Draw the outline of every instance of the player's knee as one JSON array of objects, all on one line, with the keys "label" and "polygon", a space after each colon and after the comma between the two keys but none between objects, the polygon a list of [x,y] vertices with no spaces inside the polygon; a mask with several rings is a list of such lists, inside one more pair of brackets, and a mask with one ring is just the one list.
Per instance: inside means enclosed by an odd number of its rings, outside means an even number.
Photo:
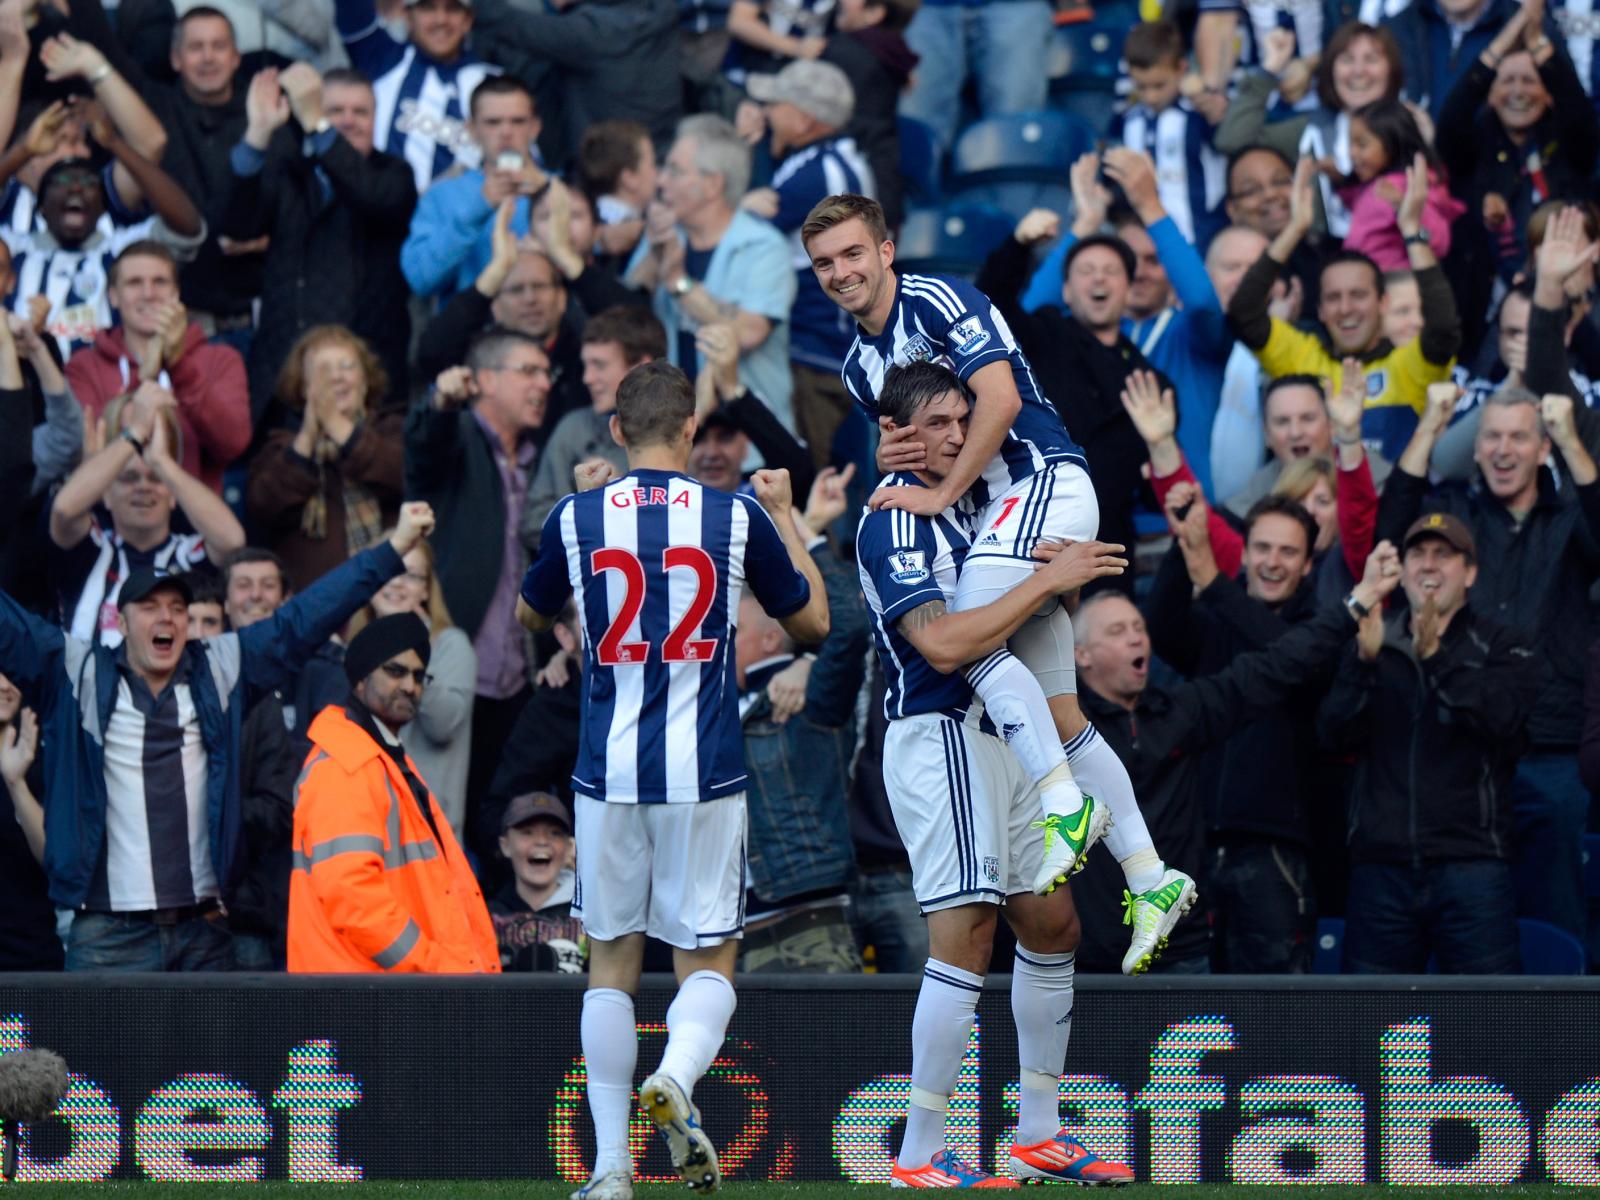
[{"label": "player's knee", "polygon": [[976,903],[930,913],[928,919],[931,954],[934,958],[977,974],[986,974],[991,956],[996,925],[996,906],[985,903]]},{"label": "player's knee", "polygon": [[1074,905],[1058,892],[1036,904],[1018,905],[1011,919],[1020,944],[1026,949],[1043,954],[1059,954],[1076,952],[1081,942],[1081,925]]}]

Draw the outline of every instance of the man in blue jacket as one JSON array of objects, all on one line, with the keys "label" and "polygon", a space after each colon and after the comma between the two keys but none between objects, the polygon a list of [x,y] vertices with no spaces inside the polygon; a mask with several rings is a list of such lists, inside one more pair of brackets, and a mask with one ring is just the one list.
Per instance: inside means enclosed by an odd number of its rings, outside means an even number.
[{"label": "man in blue jacket", "polygon": [[143,568],[128,578],[118,598],[123,642],[116,650],[72,638],[0,594],[0,669],[29,695],[42,713],[47,778],[45,867],[53,903],[76,911],[67,949],[68,970],[226,970],[232,961],[223,905],[240,863],[242,812],[239,765],[242,717],[254,696],[287,683],[308,658],[384,583],[404,570],[402,559],[433,528],[433,515],[426,503],[404,505],[395,535],[331,572],[268,619],[237,632],[191,642],[187,635],[188,584],[183,578]]}]

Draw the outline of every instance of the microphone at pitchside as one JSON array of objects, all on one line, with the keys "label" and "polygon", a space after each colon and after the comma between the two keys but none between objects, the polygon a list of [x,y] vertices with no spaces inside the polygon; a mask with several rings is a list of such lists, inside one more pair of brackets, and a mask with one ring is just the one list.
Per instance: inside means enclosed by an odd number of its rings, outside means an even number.
[{"label": "microphone at pitchside", "polygon": [[3,1175],[6,1182],[13,1181],[17,1171],[22,1123],[44,1120],[55,1112],[68,1090],[69,1082],[66,1064],[59,1055],[49,1050],[33,1049],[0,1054],[0,1125],[4,1135]]}]

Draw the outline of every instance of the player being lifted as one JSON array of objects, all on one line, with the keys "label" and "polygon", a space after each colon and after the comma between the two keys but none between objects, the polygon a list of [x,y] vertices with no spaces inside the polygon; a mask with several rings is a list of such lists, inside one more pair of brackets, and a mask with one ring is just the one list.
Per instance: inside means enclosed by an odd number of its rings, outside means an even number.
[{"label": "player being lifted", "polygon": [[[874,493],[871,505],[932,518],[967,497],[979,516],[952,607],[958,612],[985,606],[1019,586],[1036,568],[1030,552],[1041,539],[1086,543],[1098,533],[1098,506],[1083,458],[993,303],[964,280],[897,273],[881,207],[874,200],[850,194],[827,197],[810,212],[800,232],[822,289],[857,322],[858,332],[843,369],[844,384],[874,419],[888,368],[923,361],[947,363],[973,395],[970,429],[953,462],[931,487],[887,486]],[[1124,765],[1083,716],[1077,702],[1071,618],[1054,596],[1009,639],[1015,658],[981,661],[965,669],[968,680],[1001,729],[1041,730],[1041,735],[1011,737],[1010,746],[1039,787],[1045,838],[1044,859],[1032,890],[1045,895],[1080,866],[1089,848],[1101,835],[1125,873],[1133,937],[1122,967],[1125,974],[1146,971],[1177,921],[1194,903],[1197,888],[1188,874],[1167,868],[1154,848]]]},{"label": "player being lifted", "polygon": [[745,767],[732,652],[735,614],[747,589],[798,643],[820,642],[830,629],[825,587],[794,526],[787,471],[759,471],[753,478],[755,498],[707,489],[685,473],[696,427],[694,388],[680,369],[660,361],[638,366],[619,385],[611,432],[628,453],[627,475],[558,502],[545,522],[538,556],[526,573],[518,606],[519,621],[532,630],[546,629],[574,594],[583,632],[583,695],[579,754],[573,774],[577,871],[573,911],[584,923],[592,952],[580,1028],[598,1147],[594,1172],[575,1200],[630,1200],[634,1169],[628,1145],[629,1101],[638,1051],[633,1005],[647,933],[672,945],[679,989],[667,1013],[668,1039],[659,1067],[639,1088],[641,1106],[663,1134],[677,1170],[690,1187],[710,1192],[721,1183],[717,1157],[690,1096],[721,1046],[735,1003],[732,979],[744,915],[746,826]]},{"label": "player being lifted", "polygon": [[[1102,1161],[1060,1127],[1058,1098],[1073,1010],[1074,957],[1080,930],[1069,888],[1035,896],[1031,884],[1045,853],[1034,782],[998,735],[980,727],[964,665],[1009,660],[1006,642],[1043,603],[1127,566],[1120,546],[1083,541],[1063,551],[1058,543],[1040,543],[1039,557],[1011,590],[984,605],[951,612],[969,545],[953,509],[929,516],[887,507],[865,513],[857,534],[857,562],[886,683],[883,775],[894,819],[911,861],[914,893],[927,919],[930,949],[912,1025],[912,1086],[905,1133],[890,1183],[903,1187],[1015,1187],[1014,1179],[1051,1179],[1090,1184],[1131,1183],[1128,1167]],[[1018,942],[1011,980],[1020,1065],[1019,1117],[1006,1180],[967,1164],[944,1146],[947,1109],[992,951],[997,907],[1002,901]],[[890,368],[878,399],[888,429],[907,430],[927,451],[925,468],[889,476],[901,488],[934,493],[959,459],[969,408],[966,389],[950,371],[933,363]],[[1047,712],[1043,738],[1052,733]]]}]

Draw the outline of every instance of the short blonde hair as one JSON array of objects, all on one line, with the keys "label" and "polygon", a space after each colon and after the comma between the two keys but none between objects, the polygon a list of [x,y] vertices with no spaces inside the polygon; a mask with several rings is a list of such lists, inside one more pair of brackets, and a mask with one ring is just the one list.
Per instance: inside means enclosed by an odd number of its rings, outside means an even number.
[{"label": "short blonde hair", "polygon": [[1322,456],[1309,456],[1291,461],[1285,465],[1271,491],[1271,495],[1284,497],[1302,503],[1319,481],[1325,481],[1337,495],[1337,472],[1332,459]]}]

